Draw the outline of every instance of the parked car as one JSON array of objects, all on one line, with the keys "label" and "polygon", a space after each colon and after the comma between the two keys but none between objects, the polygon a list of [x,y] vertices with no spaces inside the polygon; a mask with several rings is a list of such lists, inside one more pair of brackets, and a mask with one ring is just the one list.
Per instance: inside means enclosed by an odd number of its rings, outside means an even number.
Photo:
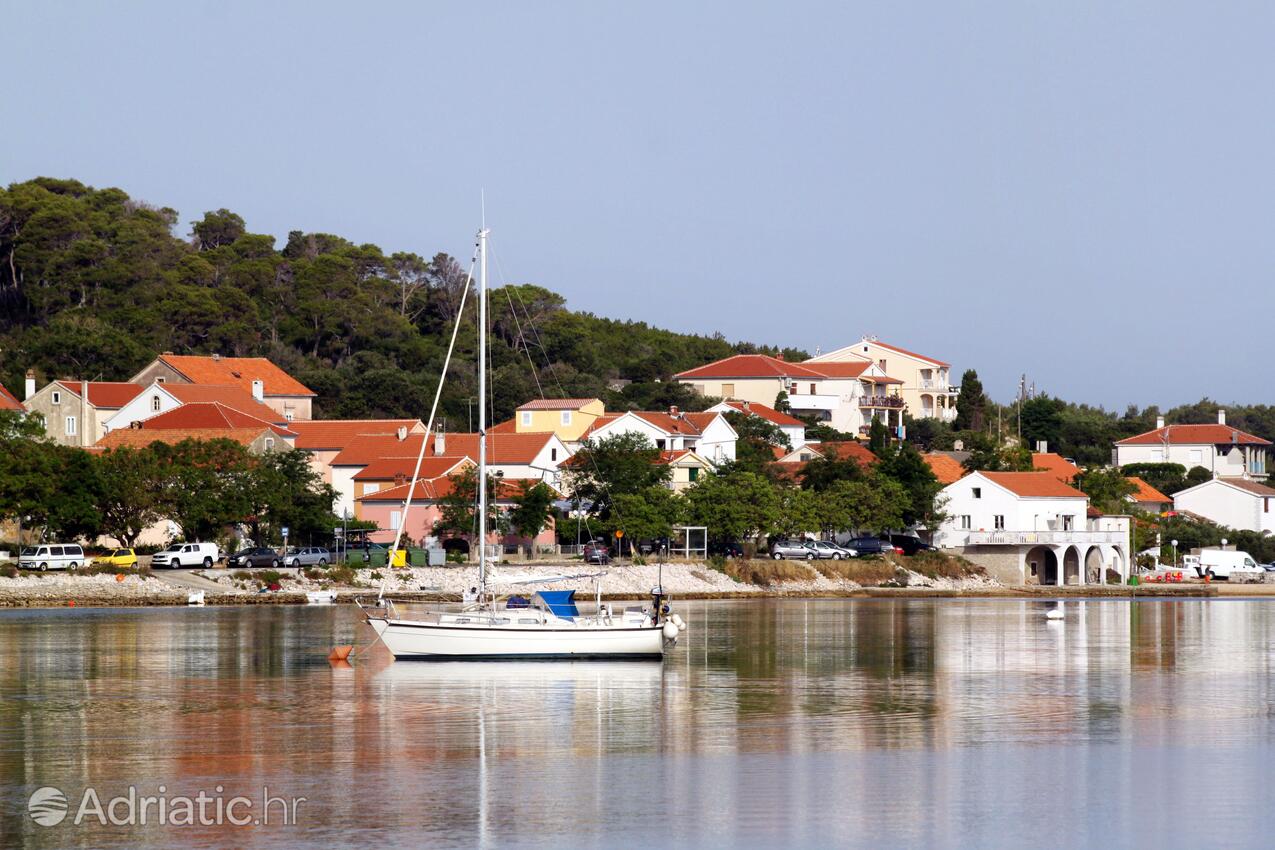
[{"label": "parked car", "polygon": [[711,544],[708,549],[709,555],[717,555],[728,558],[744,558],[744,552],[743,547],[737,542],[731,541],[731,542]]},{"label": "parked car", "polygon": [[818,553],[803,540],[778,539],[772,542],[770,549],[770,555],[774,560],[797,559],[813,560],[819,557]]},{"label": "parked car", "polygon": [[268,567],[276,569],[281,566],[280,554],[275,550],[265,547],[254,547],[241,550],[230,556],[227,561],[228,567],[235,567],[242,568],[253,567],[257,568]]},{"label": "parked car", "polygon": [[151,564],[155,568],[190,568],[199,567],[210,568],[222,558],[216,543],[194,543],[175,543],[154,555]]},{"label": "parked car", "polygon": [[289,547],[284,559],[284,565],[289,567],[318,566],[327,566],[331,559],[330,551],[323,547]]},{"label": "parked car", "polygon": [[880,555],[897,553],[896,547],[888,541],[875,537],[857,537],[851,539],[844,544],[845,548],[854,550],[858,556],[870,555]]},{"label": "parked car", "polygon": [[91,565],[92,559],[86,557],[82,547],[76,544],[42,544],[37,546],[22,548],[19,557],[19,565],[21,569],[45,571],[52,569],[67,569]]},{"label": "parked car", "polygon": [[137,565],[138,559],[133,549],[129,548],[112,549],[105,555],[95,559],[95,562],[102,565],[124,568],[131,568]]},{"label": "parked car", "polygon": [[936,547],[926,543],[915,536],[904,534],[890,534],[888,538],[890,543],[898,550],[902,550],[902,554],[910,556],[923,551],[937,551]]},{"label": "parked car", "polygon": [[610,563],[611,557],[609,547],[604,543],[593,541],[584,545],[582,552],[585,563],[605,565]]},{"label": "parked car", "polygon": [[858,556],[858,552],[829,541],[818,540],[816,541],[807,541],[805,545],[815,551],[817,558],[839,560]]}]

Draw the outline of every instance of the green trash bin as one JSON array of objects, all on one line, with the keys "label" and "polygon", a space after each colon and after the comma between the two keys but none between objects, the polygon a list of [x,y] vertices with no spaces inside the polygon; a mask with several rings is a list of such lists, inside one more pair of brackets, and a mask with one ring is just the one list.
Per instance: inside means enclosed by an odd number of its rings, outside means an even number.
[{"label": "green trash bin", "polygon": [[1140,580],[1138,576],[1134,575],[1130,576],[1127,583],[1131,586],[1140,586]]}]

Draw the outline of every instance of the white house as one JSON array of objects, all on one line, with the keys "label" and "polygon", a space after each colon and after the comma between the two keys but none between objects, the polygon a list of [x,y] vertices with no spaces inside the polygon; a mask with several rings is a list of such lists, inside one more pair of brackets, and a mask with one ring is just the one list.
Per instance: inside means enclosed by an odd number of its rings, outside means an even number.
[{"label": "white house", "polygon": [[878,419],[894,430],[901,426],[905,400],[897,393],[902,381],[891,377],[875,363],[860,358],[850,362],[791,362],[763,355],[737,355],[676,374],[673,379],[691,386],[698,394],[754,404],[773,405],[780,393],[784,393],[794,414],[813,417],[842,432],[865,433],[873,419]]},{"label": "white house", "polygon": [[1275,489],[1253,480],[1233,477],[1218,477],[1174,494],[1174,509],[1201,516],[1220,525],[1235,529],[1275,533]]},{"label": "white house", "polygon": [[1185,424],[1165,425],[1163,417],[1158,419],[1156,429],[1115,443],[1113,463],[1121,467],[1135,463],[1178,463],[1188,470],[1201,466],[1217,477],[1244,477],[1263,480],[1267,475],[1267,463],[1271,442],[1226,425],[1225,409],[1219,411],[1217,424]]},{"label": "white house", "polygon": [[165,414],[189,404],[220,404],[266,422],[285,425],[289,422],[284,416],[265,404],[261,396],[232,386],[161,383],[157,382],[143,388],[104,422],[104,434]]},{"label": "white house", "polygon": [[764,420],[779,429],[788,439],[793,450],[799,449],[806,444],[805,432],[806,426],[803,421],[764,404],[744,401],[727,400],[709,408],[709,412],[719,412],[725,414],[731,412],[750,414]]},{"label": "white house", "polygon": [[947,518],[934,535],[935,546],[960,551],[965,557],[984,566],[996,579],[1009,584],[1067,584],[1106,583],[1106,570],[1114,570],[1124,580],[1129,573],[1130,519],[1124,516],[1088,517],[1088,496],[1047,472],[974,472],[945,487],[941,492]]},{"label": "white house", "polygon": [[802,365],[814,367],[837,363],[870,362],[878,366],[882,374],[887,374],[899,380],[898,394],[906,405],[910,414],[916,418],[938,418],[944,421],[952,421],[955,417],[958,388],[951,386],[951,367],[949,363],[881,341],[876,336],[865,336],[855,343],[826,353],[818,354]]},{"label": "white house", "polygon": [[737,434],[721,412],[683,412],[672,406],[667,413],[651,411],[631,411],[620,414],[608,414],[597,419],[584,435],[585,439],[596,441],[621,434],[636,433],[643,435],[657,448],[663,451],[691,450],[715,466],[735,459]]}]

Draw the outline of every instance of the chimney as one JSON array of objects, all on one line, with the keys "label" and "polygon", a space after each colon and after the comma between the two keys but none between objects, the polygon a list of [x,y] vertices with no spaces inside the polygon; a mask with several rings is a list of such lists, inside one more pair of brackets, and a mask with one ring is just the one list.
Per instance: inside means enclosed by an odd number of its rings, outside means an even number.
[{"label": "chimney", "polygon": [[258,401],[263,401],[264,397],[264,382],[259,379],[254,379],[252,382],[252,396]]},{"label": "chimney", "polygon": [[441,425],[436,428],[434,447],[434,456],[445,456],[446,450],[445,433]]},{"label": "chimney", "polygon": [[1037,441],[1036,448],[1037,453],[1043,454],[1048,453],[1048,445],[1047,441],[1041,440]]},{"label": "chimney", "polygon": [[1226,421],[1226,410],[1223,408],[1219,408],[1218,413],[1218,424],[1223,426],[1227,424]]},{"label": "chimney", "polygon": [[395,486],[401,486],[406,483],[406,477],[404,473],[400,471],[395,473],[394,480]]},{"label": "chimney", "polygon": [[220,354],[218,353],[214,353],[210,356],[214,363],[215,362],[219,362],[220,360]]},{"label": "chimney", "polygon": [[129,428],[135,430],[139,430],[143,427],[141,421],[137,420],[134,420],[129,423]]},{"label": "chimney", "polygon": [[748,400],[744,400],[741,405],[744,412],[750,411],[750,403]]},{"label": "chimney", "polygon": [[396,437],[398,441],[405,441],[407,436],[408,430],[406,426],[398,426],[396,433]]},{"label": "chimney", "polygon": [[30,400],[36,391],[36,378],[33,370],[27,370],[25,378],[25,396],[24,400]]},{"label": "chimney", "polygon": [[954,440],[953,447],[953,451],[964,451],[964,444],[963,440]]},{"label": "chimney", "polygon": [[675,405],[670,405],[668,412],[671,417],[675,418],[679,418],[679,407]]},{"label": "chimney", "polygon": [[1156,428],[1157,430],[1165,428],[1165,419],[1162,415],[1156,417]]}]

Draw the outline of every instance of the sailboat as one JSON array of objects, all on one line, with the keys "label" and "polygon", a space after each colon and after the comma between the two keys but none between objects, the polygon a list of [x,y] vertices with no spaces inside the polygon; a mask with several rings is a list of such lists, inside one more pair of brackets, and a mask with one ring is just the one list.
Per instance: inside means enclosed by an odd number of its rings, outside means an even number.
[{"label": "sailboat", "polygon": [[[489,230],[484,225],[478,234],[478,360],[479,364],[477,506],[479,571],[477,599],[456,610],[418,611],[405,605],[401,608],[381,592],[374,601],[358,601],[366,621],[396,659],[444,659],[661,658],[686,625],[680,616],[672,612],[661,586],[651,589],[652,605],[625,607],[621,612],[602,602],[599,588],[595,612],[586,616],[578,610],[574,590],[540,590],[527,599],[519,595],[502,599],[496,588],[527,583],[527,579],[501,579],[490,570],[491,550],[487,543],[488,521],[487,436],[487,263]],[[419,459],[404,504],[393,550],[397,551],[419,472]],[[535,580],[550,582],[586,576],[551,576]],[[455,343],[455,328],[447,359]]]}]

